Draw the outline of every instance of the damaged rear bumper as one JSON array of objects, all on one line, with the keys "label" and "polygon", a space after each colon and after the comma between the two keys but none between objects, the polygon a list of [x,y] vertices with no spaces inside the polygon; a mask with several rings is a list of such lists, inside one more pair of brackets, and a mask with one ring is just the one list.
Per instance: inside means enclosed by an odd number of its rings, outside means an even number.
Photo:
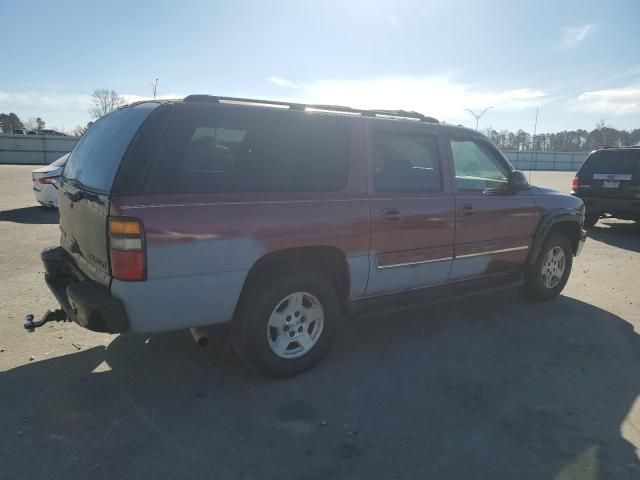
[{"label": "damaged rear bumper", "polygon": [[121,333],[129,330],[129,322],[124,307],[120,301],[112,296],[107,287],[87,278],[71,261],[62,247],[57,247],[43,250],[41,256],[45,269],[45,281],[69,319],[83,327],[93,331],[112,333]]}]

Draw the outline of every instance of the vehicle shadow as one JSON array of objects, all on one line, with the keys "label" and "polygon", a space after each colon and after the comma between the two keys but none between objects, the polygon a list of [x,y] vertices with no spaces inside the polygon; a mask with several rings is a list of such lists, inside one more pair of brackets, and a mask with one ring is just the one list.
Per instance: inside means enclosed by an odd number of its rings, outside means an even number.
[{"label": "vehicle shadow", "polygon": [[41,206],[33,206],[29,207],[26,207],[8,210],[0,211],[0,221],[28,224],[55,224],[59,223],[59,214],[57,209],[43,207]]},{"label": "vehicle shadow", "polygon": [[548,303],[532,305],[504,293],[399,315],[347,321],[329,358],[311,372],[286,380],[270,380],[248,372],[233,353],[225,336],[216,335],[207,349],[197,348],[186,331],[152,336],[120,335],[109,345],[25,365],[0,374],[0,449],[7,478],[193,478],[324,479],[328,478],[559,479],[637,479],[640,463],[632,445],[622,437],[621,428],[640,392],[640,338],[627,321],[594,306],[566,297]]},{"label": "vehicle shadow", "polygon": [[605,219],[601,219],[595,226],[588,229],[588,236],[596,240],[616,247],[635,252],[640,252],[640,224],[633,222],[628,222]]}]

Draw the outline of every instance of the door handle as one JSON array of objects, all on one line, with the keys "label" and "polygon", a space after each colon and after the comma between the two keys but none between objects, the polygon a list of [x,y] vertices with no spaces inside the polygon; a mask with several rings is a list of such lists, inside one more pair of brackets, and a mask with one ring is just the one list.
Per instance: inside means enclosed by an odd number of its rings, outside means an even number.
[{"label": "door handle", "polygon": [[400,220],[401,217],[400,210],[393,208],[389,208],[391,209],[383,209],[380,214],[383,220],[393,222],[391,221],[396,221]]},{"label": "door handle", "polygon": [[474,209],[473,205],[469,204],[463,204],[465,205],[461,205],[458,209],[458,215],[461,216],[468,216],[473,214],[474,210]]}]

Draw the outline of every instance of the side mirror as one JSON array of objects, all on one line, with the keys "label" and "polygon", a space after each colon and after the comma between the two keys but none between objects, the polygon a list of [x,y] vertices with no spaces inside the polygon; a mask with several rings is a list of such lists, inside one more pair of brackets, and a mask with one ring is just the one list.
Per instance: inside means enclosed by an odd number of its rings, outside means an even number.
[{"label": "side mirror", "polygon": [[515,170],[509,173],[509,180],[508,182],[510,190],[515,191],[521,191],[526,190],[530,188],[529,182],[525,173],[519,170]]}]

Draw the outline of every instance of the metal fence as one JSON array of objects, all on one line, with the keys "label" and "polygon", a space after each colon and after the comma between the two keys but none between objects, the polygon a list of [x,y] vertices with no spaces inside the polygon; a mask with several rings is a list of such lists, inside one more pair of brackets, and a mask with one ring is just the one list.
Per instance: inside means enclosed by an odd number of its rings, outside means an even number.
[{"label": "metal fence", "polygon": [[51,163],[61,156],[71,151],[80,137],[62,136],[34,135],[12,135],[0,134],[0,164],[47,164]]},{"label": "metal fence", "polygon": [[516,169],[523,170],[546,170],[569,171],[577,171],[590,152],[545,152],[517,151],[503,150],[504,153]]},{"label": "metal fence", "polygon": [[[78,141],[79,137],[64,136],[8,135],[0,134],[0,164],[49,164],[64,154],[70,152]],[[577,171],[589,154],[585,152],[538,152],[505,150],[504,152],[516,169],[524,170],[544,170]]]}]

